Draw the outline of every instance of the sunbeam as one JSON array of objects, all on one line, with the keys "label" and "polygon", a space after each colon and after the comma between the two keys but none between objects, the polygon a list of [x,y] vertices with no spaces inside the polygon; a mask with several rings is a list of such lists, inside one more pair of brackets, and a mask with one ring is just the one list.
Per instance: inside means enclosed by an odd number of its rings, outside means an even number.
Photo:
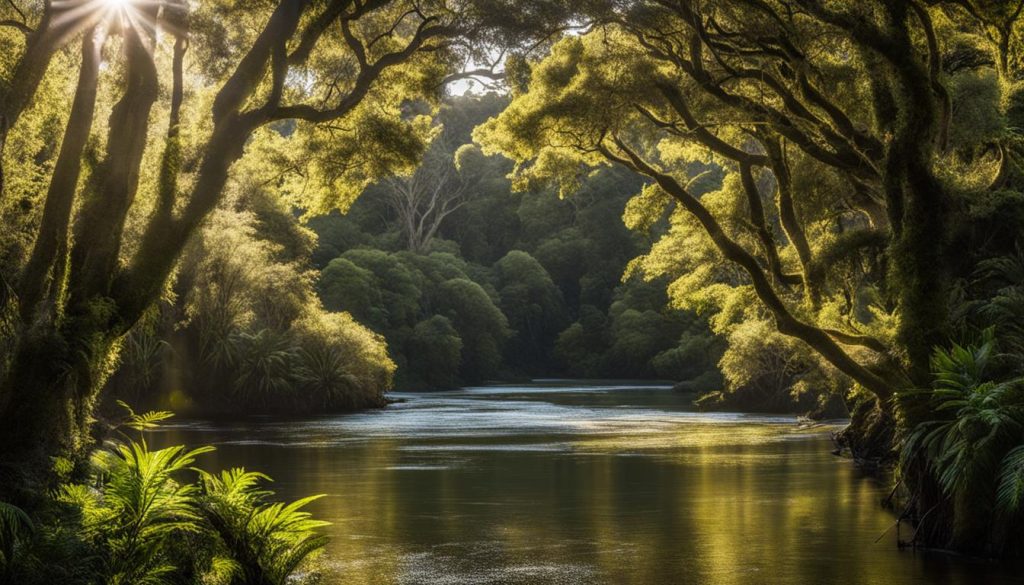
[{"label": "sunbeam", "polygon": [[88,27],[104,23],[112,30],[128,27],[135,29],[142,37],[154,39],[156,31],[156,18],[161,9],[168,2],[161,0],[58,0],[52,3],[54,15],[49,27],[51,34],[60,37],[69,37]]}]

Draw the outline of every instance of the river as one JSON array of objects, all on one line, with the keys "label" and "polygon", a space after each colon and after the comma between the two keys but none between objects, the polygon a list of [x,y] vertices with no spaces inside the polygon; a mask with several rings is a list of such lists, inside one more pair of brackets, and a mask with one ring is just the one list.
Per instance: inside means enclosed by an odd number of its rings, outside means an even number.
[{"label": "river", "polygon": [[207,470],[241,466],[270,474],[276,493],[289,499],[316,493],[327,494],[309,509],[330,523],[331,542],[321,560],[328,584],[664,584],[887,585],[939,583],[946,585],[1024,583],[1018,572],[1004,566],[939,554],[896,550],[892,516],[878,505],[886,493],[884,484],[859,472],[849,461],[831,455],[830,425],[802,427],[791,417],[694,412],[687,397],[662,386],[549,381],[526,385],[481,387],[427,394],[393,394],[400,402],[380,411],[296,420],[257,418],[240,422],[176,421],[154,434],[153,443],[214,444],[218,448],[199,463]]}]

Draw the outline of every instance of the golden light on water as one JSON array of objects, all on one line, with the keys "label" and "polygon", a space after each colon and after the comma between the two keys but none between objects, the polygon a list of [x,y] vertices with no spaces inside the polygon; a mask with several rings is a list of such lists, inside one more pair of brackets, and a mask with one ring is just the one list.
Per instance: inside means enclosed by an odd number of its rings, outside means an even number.
[{"label": "golden light on water", "polygon": [[[388,411],[311,420],[228,424],[198,422],[156,437],[162,445],[218,443],[218,450],[203,459],[207,469],[258,466],[278,481],[270,485],[283,500],[316,493],[329,494],[309,507],[316,517],[332,523],[324,531],[332,538],[320,560],[328,582],[344,585],[396,585],[400,583],[612,583],[628,585],[655,583],[712,583],[716,585],[836,583],[882,585],[919,576],[921,569],[904,561],[888,533],[886,544],[871,545],[894,521],[876,502],[888,492],[830,453],[829,424],[797,427],[792,419],[693,412],[676,408],[683,399],[661,403],[649,394],[619,394],[617,408],[592,408],[574,393],[516,388],[508,392],[492,389],[416,397]],[[944,581],[959,585],[971,583],[967,572]]]}]

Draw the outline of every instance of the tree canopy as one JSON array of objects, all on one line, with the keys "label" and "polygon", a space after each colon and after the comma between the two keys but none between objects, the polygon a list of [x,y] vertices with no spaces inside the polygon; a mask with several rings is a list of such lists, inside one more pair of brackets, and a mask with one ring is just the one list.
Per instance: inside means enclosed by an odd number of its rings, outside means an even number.
[{"label": "tree canopy", "polygon": [[[667,215],[671,230],[630,267],[639,276],[671,279],[668,289],[676,305],[711,312],[713,328],[729,338],[723,369],[744,354],[746,365],[770,343],[781,357],[793,338],[801,343],[778,375],[819,385],[845,378],[875,397],[885,417],[894,410],[893,395],[931,385],[933,349],[990,325],[1009,333],[1016,326],[975,315],[965,320],[977,261],[1013,253],[1021,226],[1018,114],[1020,2],[828,2],[820,0],[725,0],[709,2],[607,2],[579,14],[591,26],[582,34],[565,36],[531,66],[510,106],[474,133],[486,152],[503,154],[515,160],[514,185],[556,184],[565,194],[578,189],[585,169],[617,164],[647,179],[647,185],[627,207],[626,221],[640,230]],[[908,397],[898,415],[907,429],[928,420],[935,412],[912,407]],[[929,533],[950,535],[952,513],[930,516]],[[708,185],[707,164],[725,173]],[[971,542],[952,530],[957,547]]]}]

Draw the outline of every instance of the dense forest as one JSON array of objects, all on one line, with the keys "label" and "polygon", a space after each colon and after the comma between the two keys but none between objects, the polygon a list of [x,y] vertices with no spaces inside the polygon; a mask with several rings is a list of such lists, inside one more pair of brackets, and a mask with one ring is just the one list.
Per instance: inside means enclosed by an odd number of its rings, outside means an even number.
[{"label": "dense forest", "polygon": [[[627,263],[651,245],[648,236],[631,233],[620,219],[626,202],[641,184],[637,178],[615,168],[596,172],[578,194],[564,200],[548,189],[514,194],[506,176],[512,169],[503,157],[486,157],[470,142],[472,129],[507,106],[507,100],[494,94],[449,99],[434,121],[443,131],[426,155],[426,163],[408,178],[369,187],[346,215],[334,214],[309,220],[319,242],[312,258],[321,272],[317,287],[326,309],[347,312],[383,335],[397,364],[398,388],[426,388],[530,376],[567,376],[589,378],[654,378],[689,381],[715,373],[715,342],[698,315],[668,307],[664,284],[622,279]],[[714,379],[704,387],[718,389]]]},{"label": "dense forest", "polygon": [[669,380],[701,408],[851,417],[838,446],[860,464],[895,470],[890,502],[915,528],[912,544],[991,557],[1020,555],[1024,506],[1024,96],[1024,1],[632,0],[539,1],[491,0],[283,0],[279,2],[96,0],[9,0],[0,11],[0,576],[14,582],[123,583],[288,583],[325,544],[305,500],[278,504],[252,471],[196,472],[192,466],[208,449],[150,449],[145,436],[171,415],[318,414],[386,407],[391,389],[421,391],[540,377]]},{"label": "dense forest", "polygon": [[[371,183],[344,214],[307,215],[256,184],[252,171],[236,197],[224,202],[183,254],[171,301],[164,302],[128,335],[119,367],[108,383],[106,403],[116,400],[186,412],[322,412],[383,405],[385,389],[430,390],[497,380],[522,380],[532,376],[671,380],[696,397],[725,388],[717,367],[724,345],[698,313],[671,307],[663,283],[623,277],[629,261],[650,248],[654,236],[630,232],[622,220],[623,207],[642,182],[622,169],[597,171],[582,192],[563,200],[551,189],[515,194],[507,177],[512,165],[501,156],[485,156],[472,144],[471,131],[507,106],[508,98],[489,94],[446,99],[432,123],[437,132],[413,175]],[[748,408],[783,411],[816,409],[816,402],[789,400],[789,378],[780,383],[735,384]]]}]

